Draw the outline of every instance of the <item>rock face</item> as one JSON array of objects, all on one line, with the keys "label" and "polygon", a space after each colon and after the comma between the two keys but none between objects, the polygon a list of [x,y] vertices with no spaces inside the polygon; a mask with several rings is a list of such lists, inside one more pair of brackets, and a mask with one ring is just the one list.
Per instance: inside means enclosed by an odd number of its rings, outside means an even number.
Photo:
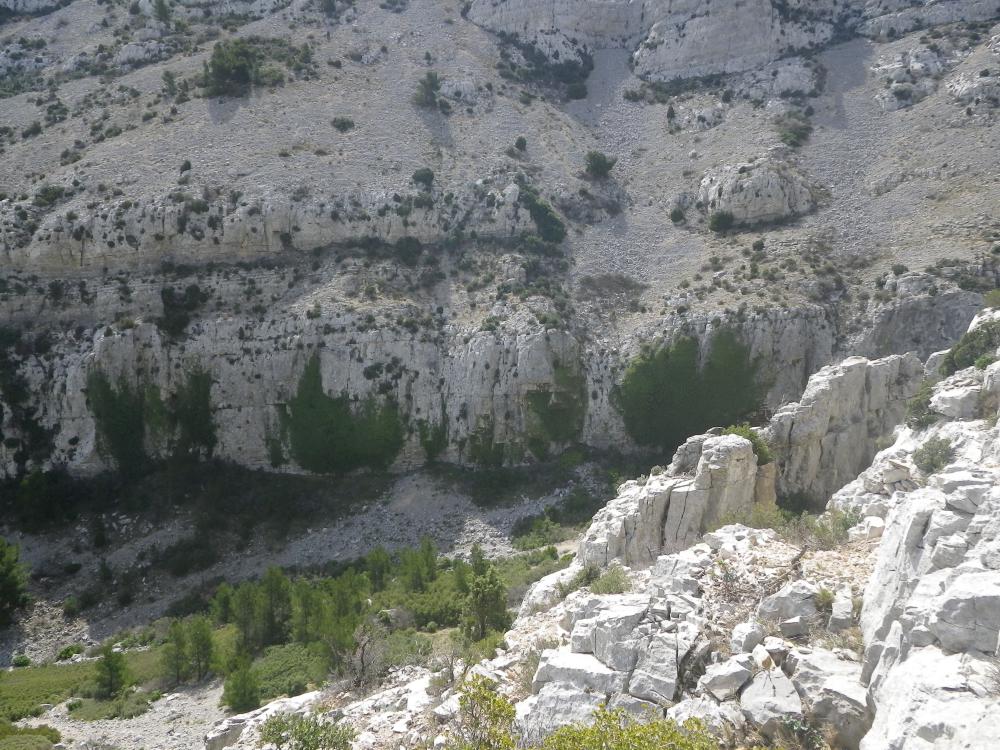
[{"label": "rock face", "polygon": [[[11,476],[35,466],[60,466],[74,474],[88,474],[116,464],[102,442],[89,381],[100,373],[118,395],[136,391],[168,405],[188,392],[192,378],[202,374],[210,380],[205,404],[214,436],[212,455],[248,467],[298,471],[315,469],[298,462],[287,418],[308,367],[316,359],[323,393],[331,399],[346,397],[356,412],[367,402],[396,405],[402,426],[402,446],[387,461],[403,467],[425,462],[431,448],[441,460],[470,464],[530,461],[536,451],[557,450],[571,440],[601,447],[628,445],[628,435],[612,397],[628,352],[614,353],[595,345],[583,345],[574,333],[541,327],[526,310],[516,310],[496,332],[437,320],[403,320],[413,312],[403,306],[395,323],[374,328],[363,311],[348,311],[326,296],[274,320],[222,313],[190,323],[182,333],[167,334],[159,323],[169,312],[162,291],[169,286],[184,305],[190,286],[151,281],[127,287],[140,316],[124,314],[119,297],[127,291],[113,284],[74,288],[57,315],[67,321],[63,334],[46,339],[46,352],[26,353],[6,361],[24,382],[25,403],[16,406],[0,400],[0,474]],[[811,368],[831,355],[832,333],[819,310],[756,316],[734,323],[753,356],[763,361],[796,360],[799,365],[776,372],[770,402],[797,396]],[[227,272],[200,277],[195,300],[276,298],[289,288],[286,272],[261,269],[234,280]],[[52,313],[43,301],[24,296],[0,301],[0,312],[14,324]],[[149,424],[143,441],[146,454],[155,457],[170,454],[179,437],[168,425]],[[46,459],[23,462],[22,444],[33,434],[44,435],[50,446]],[[708,461],[700,485],[688,488],[700,497],[705,484],[725,482]],[[715,487],[722,512],[728,512],[734,489]],[[688,318],[698,336],[707,336],[712,321]],[[514,276],[521,262],[501,260],[499,272]],[[675,533],[682,533],[690,518],[677,517]],[[119,319],[115,325],[95,327],[98,321]]]},{"label": "rock face", "polygon": [[907,400],[916,391],[923,374],[922,363],[912,354],[871,361],[856,357],[823,369],[811,378],[800,401],[781,408],[772,418],[767,433],[778,466],[777,487],[779,496],[804,495],[821,508],[830,495],[858,475],[870,462],[875,452],[875,440],[887,434],[902,421]]},{"label": "rock face", "polygon": [[737,224],[751,225],[761,223],[780,221],[811,212],[816,206],[815,190],[798,170],[790,164],[774,159],[763,159],[756,162],[725,166],[713,169],[706,173],[701,181],[698,196],[699,203],[711,214],[720,213],[730,214]]},{"label": "rock face", "polygon": [[[75,268],[91,271],[106,266],[147,268],[163,261],[201,263],[217,260],[245,260],[275,257],[288,252],[304,252],[336,243],[373,242],[392,245],[400,241],[428,243],[444,241],[452,224],[458,219],[481,228],[482,236],[508,240],[534,227],[529,212],[507,188],[514,183],[504,183],[492,190],[470,190],[445,205],[443,197],[430,207],[413,206],[407,213],[384,210],[393,197],[381,194],[349,195],[331,201],[294,200],[284,193],[241,196],[238,204],[228,196],[200,202],[178,202],[169,195],[122,200],[99,210],[90,210],[81,204],[67,215],[61,212],[44,213],[27,201],[0,201],[0,244],[12,268],[53,271]],[[118,52],[124,65],[147,62],[158,54],[156,42],[126,45]],[[19,212],[32,212],[37,227],[30,236],[23,236]]]},{"label": "rock face", "polygon": [[665,474],[651,477],[643,483],[627,482],[616,498],[598,513],[580,544],[577,559],[584,565],[606,566],[613,560],[620,560],[628,565],[649,564],[661,553],[679,551],[691,545],[706,529],[709,524],[725,515],[748,510],[752,502],[756,464],[751,444],[747,439],[731,436],[707,437],[702,443],[694,477]]},{"label": "rock face", "polygon": [[919,1],[914,4],[824,0],[805,2],[778,2],[774,0],[751,0],[741,3],[713,3],[703,0],[473,0],[468,17],[489,29],[515,35],[540,49],[551,61],[579,59],[595,49],[618,47],[630,50],[635,70],[644,77],[661,80],[746,71],[797,53],[801,50],[820,47],[846,32],[880,37],[925,25],[963,20],[986,20],[994,17],[995,9],[988,0]]}]

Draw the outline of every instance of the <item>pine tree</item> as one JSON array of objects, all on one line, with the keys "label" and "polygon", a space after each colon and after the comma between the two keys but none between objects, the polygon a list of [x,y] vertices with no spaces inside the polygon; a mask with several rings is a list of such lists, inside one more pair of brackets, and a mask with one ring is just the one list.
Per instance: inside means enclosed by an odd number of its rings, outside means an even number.
[{"label": "pine tree", "polygon": [[114,651],[110,643],[101,648],[101,655],[96,664],[96,675],[97,691],[100,696],[106,698],[116,697],[126,686],[128,679],[127,666],[124,654]]},{"label": "pine tree", "polygon": [[260,589],[262,600],[262,635],[264,646],[284,642],[287,632],[288,621],[291,613],[291,584],[280,568],[270,567],[261,582]]},{"label": "pine tree", "polygon": [[165,24],[169,23],[171,16],[171,12],[170,8],[165,0],[155,0],[154,5],[154,15],[157,20]]},{"label": "pine tree", "polygon": [[189,655],[187,634],[183,624],[179,620],[175,620],[170,623],[167,640],[161,654],[161,664],[166,678],[174,685],[182,683],[187,676],[189,663]]},{"label": "pine tree", "polygon": [[240,650],[246,653],[254,653],[260,645],[261,626],[263,603],[256,584],[246,582],[239,586],[232,597],[231,612],[232,621],[235,625],[237,630],[237,644]]},{"label": "pine tree", "polygon": [[187,632],[190,666],[197,681],[203,680],[210,670],[214,652],[214,648],[211,624],[207,617],[202,615],[191,618],[187,626]]},{"label": "pine tree", "polygon": [[506,608],[506,589],[496,569],[488,563],[485,573],[481,575],[474,575],[470,585],[466,603],[466,612],[467,628],[476,640],[482,640],[491,630],[503,630],[508,624],[509,620]]}]

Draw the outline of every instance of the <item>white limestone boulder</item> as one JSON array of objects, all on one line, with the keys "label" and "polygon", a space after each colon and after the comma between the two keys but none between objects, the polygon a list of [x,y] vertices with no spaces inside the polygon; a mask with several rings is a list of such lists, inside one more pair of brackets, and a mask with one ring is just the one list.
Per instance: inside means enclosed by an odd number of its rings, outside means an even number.
[{"label": "white limestone boulder", "polygon": [[745,717],[757,727],[762,734],[769,737],[774,737],[784,720],[801,716],[803,708],[801,699],[789,678],[779,669],[765,669],[758,672],[740,694],[740,704]]},{"label": "white limestone boulder", "polygon": [[763,599],[757,609],[757,617],[762,620],[773,621],[781,621],[796,617],[811,618],[817,614],[815,598],[819,591],[819,587],[809,581],[801,579],[787,584],[774,594]]},{"label": "white limestone boulder", "polygon": [[732,215],[736,223],[749,225],[784,220],[814,211],[817,203],[813,188],[802,173],[790,164],[772,159],[762,159],[757,161],[719,167],[706,172],[701,181],[698,196],[700,202],[710,214],[727,213]]}]

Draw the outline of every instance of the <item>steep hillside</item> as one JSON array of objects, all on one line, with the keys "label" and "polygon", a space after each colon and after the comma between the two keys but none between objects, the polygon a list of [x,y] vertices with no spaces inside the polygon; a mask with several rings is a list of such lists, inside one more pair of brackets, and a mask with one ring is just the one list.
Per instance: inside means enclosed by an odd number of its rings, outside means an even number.
[{"label": "steep hillside", "polygon": [[[637,433],[618,393],[642,345],[695,337],[703,366],[717,331],[732,332],[768,408],[799,395],[809,374],[838,356],[936,350],[960,334],[994,280],[995,186],[987,154],[995,148],[997,48],[985,3],[953,2],[911,8],[742,4],[729,12],[651,3],[557,3],[523,23],[524,3],[345,3],[101,4],[78,0],[58,9],[12,6],[3,30],[5,140],[0,175],[0,238],[6,260],[0,301],[5,322],[2,467],[8,477],[61,466],[78,475],[176,453],[210,454],[251,467],[327,472],[420,464],[433,455],[464,464],[519,463],[546,458],[579,441],[590,446],[674,447]],[[338,444],[306,456],[317,434],[294,416],[308,404],[341,416],[337,442],[378,419],[384,438],[353,452]],[[106,415],[117,407],[133,413],[126,434],[109,434]],[[586,168],[590,150],[615,160],[607,177]],[[188,435],[176,410],[196,415],[201,435]],[[753,415],[756,400],[732,406],[730,422]],[[577,40],[570,55],[554,39]],[[704,413],[694,431],[717,421]],[[738,28],[741,47],[725,41]],[[761,34],[745,32],[764,18]]]}]

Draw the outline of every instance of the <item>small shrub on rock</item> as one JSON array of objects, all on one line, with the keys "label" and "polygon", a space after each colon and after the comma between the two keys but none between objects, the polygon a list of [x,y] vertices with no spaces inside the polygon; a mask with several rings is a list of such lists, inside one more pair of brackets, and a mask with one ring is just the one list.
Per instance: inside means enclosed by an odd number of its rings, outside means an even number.
[{"label": "small shrub on rock", "polygon": [[933,392],[933,383],[924,380],[914,395],[907,403],[906,412],[906,425],[913,429],[923,429],[935,423],[940,416],[931,410],[930,403]]},{"label": "small shrub on rock", "polygon": [[924,442],[913,454],[914,462],[923,473],[929,475],[941,470],[954,459],[954,450],[950,441],[945,438],[933,437]]},{"label": "small shrub on rock", "polygon": [[759,466],[767,465],[773,461],[773,455],[766,440],[759,435],[747,422],[739,425],[733,425],[724,429],[723,434],[728,435],[735,435],[747,439],[752,445],[754,454],[757,456]]},{"label": "small shrub on rock", "polygon": [[631,589],[631,584],[621,566],[617,565],[612,565],[608,570],[595,580],[590,586],[591,592],[597,595],[601,595],[620,594],[625,593]]}]

